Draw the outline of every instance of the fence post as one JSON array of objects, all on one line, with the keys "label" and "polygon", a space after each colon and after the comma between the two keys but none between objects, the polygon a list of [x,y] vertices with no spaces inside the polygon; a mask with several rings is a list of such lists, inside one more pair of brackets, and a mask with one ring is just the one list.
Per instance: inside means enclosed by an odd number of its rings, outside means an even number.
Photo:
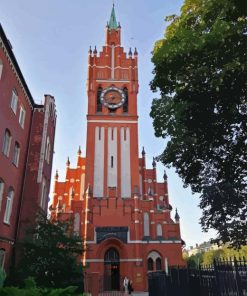
[{"label": "fence post", "polygon": [[216,282],[216,290],[217,294],[215,295],[221,295],[221,285],[219,277],[218,266],[215,258],[213,261],[213,263],[215,276]]},{"label": "fence post", "polygon": [[[239,274],[238,265],[235,255],[234,258],[234,262],[233,260],[234,264],[235,278],[236,282],[237,294],[239,296],[244,296],[243,294],[242,285],[241,285],[242,283],[240,275]],[[241,260],[240,262],[240,267],[241,265]]]}]

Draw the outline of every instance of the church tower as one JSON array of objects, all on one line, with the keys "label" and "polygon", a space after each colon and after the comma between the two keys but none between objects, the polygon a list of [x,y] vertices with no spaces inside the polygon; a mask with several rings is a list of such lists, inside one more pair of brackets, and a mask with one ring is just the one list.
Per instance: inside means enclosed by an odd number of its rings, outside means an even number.
[{"label": "church tower", "polygon": [[88,101],[87,129],[86,168],[86,184],[90,184],[93,192],[93,196],[101,198],[109,196],[109,188],[114,189],[117,197],[128,198],[132,197],[134,192],[139,192],[139,188],[138,139],[138,126],[137,105],[138,83],[138,72],[137,63],[138,55],[136,50],[132,53],[131,48],[127,55],[121,45],[121,25],[117,23],[113,5],[111,16],[106,28],[106,41],[102,51],[98,55],[96,46],[93,51],[90,47],[88,58],[88,79],[87,83]]},{"label": "church tower", "polygon": [[74,233],[83,237],[86,250],[82,255],[81,261],[86,268],[86,279],[85,286],[87,291],[95,295],[102,291],[121,290],[124,276],[132,279],[135,291],[144,291],[148,289],[147,282],[147,273],[158,270],[167,270],[169,265],[184,265],[182,258],[182,242],[180,232],[180,221],[177,213],[174,221],[171,217],[172,207],[169,203],[167,183],[167,177],[164,172],[163,182],[157,182],[155,158],[150,169],[146,168],[146,153],[143,147],[139,158],[138,137],[138,115],[137,110],[138,96],[138,54],[136,49],[129,49],[127,54],[121,44],[121,26],[116,20],[114,4],[106,28],[106,42],[102,49],[98,52],[96,47],[89,49],[88,58],[88,70],[87,87],[88,101],[87,124],[86,154],[84,158],[79,147],[76,168],[71,168],[69,159],[67,160],[66,178],[64,182],[60,182],[57,171],[55,178],[54,195],[52,207],[52,215],[61,219],[74,218]]}]

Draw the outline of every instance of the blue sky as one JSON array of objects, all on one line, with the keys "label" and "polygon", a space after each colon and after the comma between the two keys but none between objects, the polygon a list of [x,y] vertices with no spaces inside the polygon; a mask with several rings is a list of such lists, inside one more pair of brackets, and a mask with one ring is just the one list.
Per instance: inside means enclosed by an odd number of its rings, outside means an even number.
[{"label": "blue sky", "polygon": [[[80,0],[44,0],[40,1],[28,0],[1,0],[0,21],[13,47],[13,50],[26,81],[37,104],[41,102],[44,94],[50,94],[55,97],[58,114],[53,169],[53,177],[56,169],[59,170],[60,180],[63,180],[66,159],[69,155],[71,162],[71,166],[75,165],[78,146],[80,145],[85,156],[86,122],[87,100],[86,90],[87,64],[88,47],[97,45],[98,51],[105,43],[105,25],[109,19],[112,6],[112,0],[96,0],[92,1]],[[158,95],[151,92],[149,86],[152,76],[151,52],[155,41],[162,38],[166,24],[163,17],[172,14],[179,14],[183,0],[115,0],[116,16],[122,27],[122,43],[126,51],[131,47],[137,47],[139,54],[139,81],[140,89],[138,98],[139,126],[139,147],[145,146],[147,163],[151,168],[152,157],[162,153],[165,144],[164,140],[155,138],[151,119],[149,115],[152,99]],[[199,201],[198,196],[192,194],[190,189],[183,188],[183,184],[172,168],[166,171],[168,176],[170,202],[174,208],[172,217],[177,207],[181,218],[181,229],[182,237],[188,246],[203,242],[211,237],[212,233],[202,233],[199,223],[201,213],[197,206]],[[158,180],[162,182],[163,166],[158,163]]]}]

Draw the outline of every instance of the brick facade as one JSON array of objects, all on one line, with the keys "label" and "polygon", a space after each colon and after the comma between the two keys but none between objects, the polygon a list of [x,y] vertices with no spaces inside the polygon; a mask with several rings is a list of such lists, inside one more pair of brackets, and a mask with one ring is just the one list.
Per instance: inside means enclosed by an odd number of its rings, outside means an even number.
[{"label": "brick facade", "polygon": [[[97,49],[89,49],[88,62],[88,77],[87,84],[88,102],[86,156],[83,156],[79,147],[76,168],[71,168],[69,158],[67,162],[66,178],[65,182],[59,181],[58,172],[55,178],[52,214],[61,218],[74,217],[74,232],[85,239],[85,246],[87,250],[82,256],[82,262],[87,268],[87,289],[91,291],[99,289],[108,290],[117,290],[122,289],[121,284],[122,279],[125,275],[132,279],[135,291],[147,290],[147,273],[156,270],[165,269],[170,265],[183,265],[182,254],[182,245],[178,213],[174,221],[171,217],[171,207],[169,200],[166,174],[162,182],[157,181],[155,159],[151,169],[147,168],[144,149],[139,157],[137,100],[138,88],[138,53],[136,49],[127,53],[121,45],[121,27],[115,23],[115,12],[113,7],[111,18],[106,28],[106,43],[98,54]],[[118,94],[111,92],[110,87],[119,89],[125,92],[125,100],[123,104],[119,101]],[[96,287],[101,282],[101,287]]]},{"label": "brick facade", "polygon": [[[13,53],[11,45],[0,25],[0,99],[1,103],[0,114],[0,226],[0,252],[2,253],[0,264],[7,272],[13,260],[12,252],[14,244],[25,234],[25,230],[28,225],[34,225],[34,217],[41,205],[41,195],[43,194],[43,202],[42,207],[46,212],[47,208],[52,162],[56,120],[55,102],[53,97],[49,95],[45,95],[44,100],[44,104],[39,105],[35,103],[24,79],[15,57]],[[9,148],[6,142],[6,133],[10,135]],[[47,160],[42,161],[46,153],[49,154],[49,164]],[[42,194],[42,186],[44,178],[46,180],[45,187]],[[49,145],[47,145],[47,137],[49,137]]]}]

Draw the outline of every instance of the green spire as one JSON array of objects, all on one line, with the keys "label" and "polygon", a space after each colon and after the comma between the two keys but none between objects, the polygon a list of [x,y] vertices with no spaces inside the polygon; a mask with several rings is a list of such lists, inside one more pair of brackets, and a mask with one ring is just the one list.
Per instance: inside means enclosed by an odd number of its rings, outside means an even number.
[{"label": "green spire", "polygon": [[113,5],[111,13],[110,20],[108,25],[110,30],[113,29],[117,29],[118,27],[118,26],[115,13],[114,4]]}]

